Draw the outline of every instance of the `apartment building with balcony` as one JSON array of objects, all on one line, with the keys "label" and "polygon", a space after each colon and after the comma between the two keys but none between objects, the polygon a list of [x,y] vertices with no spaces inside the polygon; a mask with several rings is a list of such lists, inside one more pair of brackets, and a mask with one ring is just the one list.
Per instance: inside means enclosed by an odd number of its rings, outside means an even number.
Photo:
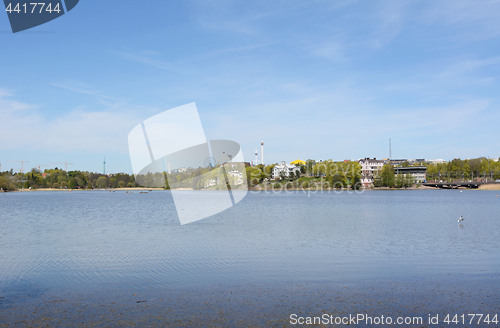
[{"label": "apartment building with balcony", "polygon": [[365,158],[358,161],[361,166],[362,171],[361,180],[362,188],[369,188],[373,187],[373,179],[383,167],[387,160],[378,160],[375,158]]}]

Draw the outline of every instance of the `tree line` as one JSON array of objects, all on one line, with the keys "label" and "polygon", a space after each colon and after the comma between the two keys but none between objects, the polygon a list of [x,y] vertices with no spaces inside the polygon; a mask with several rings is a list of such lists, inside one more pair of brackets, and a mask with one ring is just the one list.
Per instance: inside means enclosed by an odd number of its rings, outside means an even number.
[{"label": "tree line", "polygon": [[[42,172],[34,168],[30,171],[25,173],[10,171],[0,172],[0,189],[5,191],[26,188],[86,189],[101,188],[150,187],[161,187],[170,190],[169,181],[175,183],[175,188],[210,189],[220,189],[229,182],[235,185],[236,177],[229,176],[223,177],[212,167],[200,168],[190,168],[182,172],[174,172],[167,178],[166,173],[149,173],[137,176],[121,173],[107,175],[85,171],[65,171],[57,168],[47,169]],[[248,188],[256,188],[260,185],[264,185],[274,188],[288,187],[293,188],[330,188],[334,189],[347,188],[359,189],[361,182],[361,166],[358,162],[352,161],[334,162],[333,160],[319,161],[308,159],[305,165],[300,165],[298,172],[294,172],[288,176],[282,174],[273,180],[272,173],[276,164],[248,167],[241,173],[246,174]],[[488,181],[500,179],[500,162],[483,157],[473,159],[462,160],[458,158],[444,163],[430,163],[424,162],[412,164],[405,162],[399,165],[404,167],[413,166],[427,166],[427,181],[436,181],[475,180]],[[374,187],[409,187],[415,183],[411,175],[395,175],[394,166],[386,164],[380,171],[375,173],[374,180]],[[207,186],[207,182],[214,182]]]},{"label": "tree line", "polygon": [[12,170],[0,173],[0,188],[5,191],[19,189],[36,189],[40,188],[71,189],[115,188],[133,187],[137,186],[134,175],[130,175],[122,173],[106,175],[98,173],[83,171],[66,171],[56,168],[52,169],[47,169],[42,172],[34,168],[30,171],[25,173],[15,172]]},{"label": "tree line", "polygon": [[276,189],[285,187],[286,188],[294,189],[305,188],[337,189],[348,188],[359,189],[361,186],[361,165],[357,162],[351,161],[335,162],[332,160],[320,161],[318,162],[312,159],[308,159],[305,165],[300,165],[298,171],[292,173],[288,176],[280,175],[273,180],[272,174],[275,166],[279,164],[273,164],[265,166],[261,164],[253,167],[246,167],[247,181],[249,188],[253,188],[268,187]]},{"label": "tree line", "polygon": [[[410,165],[407,161],[401,164],[402,167],[423,166],[427,167],[426,178],[427,182],[433,181],[437,182],[442,181],[450,182],[457,181],[486,181],[490,182],[500,179],[500,161],[481,157],[479,158],[462,160],[458,158],[442,163],[431,163],[423,162],[417,163]],[[408,187],[414,184],[413,178],[409,174],[403,175],[397,175],[395,174],[393,165],[385,164],[382,169],[375,173],[374,178],[374,187]],[[418,183],[424,181],[416,181]]]}]

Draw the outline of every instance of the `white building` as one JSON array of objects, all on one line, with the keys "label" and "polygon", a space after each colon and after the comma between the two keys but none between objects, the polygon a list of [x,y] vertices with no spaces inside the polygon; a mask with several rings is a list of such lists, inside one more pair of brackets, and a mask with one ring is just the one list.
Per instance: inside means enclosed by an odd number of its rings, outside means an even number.
[{"label": "white building", "polygon": [[426,173],[427,167],[423,166],[417,166],[415,167],[396,167],[395,170],[396,177],[397,179],[399,174],[404,175],[408,174],[411,176],[414,183],[425,183],[426,181]]},{"label": "white building", "polygon": [[296,174],[300,174],[300,167],[291,164],[287,164],[283,161],[281,165],[275,165],[273,169],[272,176],[273,179],[278,179],[283,175],[288,178],[293,171]]},{"label": "white building", "polygon": [[361,179],[362,188],[369,188],[373,186],[373,179],[383,167],[386,161],[382,160],[377,160],[376,158],[370,159],[372,158],[365,158],[358,161],[362,168],[362,172]]},{"label": "white building", "polygon": [[426,161],[425,159],[407,159],[408,164],[412,165],[415,164],[422,163]]},{"label": "white building", "polygon": [[210,179],[205,181],[204,184],[205,188],[209,188],[214,186],[218,184],[219,184],[220,181],[218,177],[216,178]]},{"label": "white building", "polygon": [[229,174],[233,178],[232,183],[236,185],[240,185],[244,183],[243,176],[242,172],[238,171],[230,171]]},{"label": "white building", "polygon": [[425,160],[429,163],[435,164],[446,163],[446,161],[442,159],[428,159],[430,160]]}]

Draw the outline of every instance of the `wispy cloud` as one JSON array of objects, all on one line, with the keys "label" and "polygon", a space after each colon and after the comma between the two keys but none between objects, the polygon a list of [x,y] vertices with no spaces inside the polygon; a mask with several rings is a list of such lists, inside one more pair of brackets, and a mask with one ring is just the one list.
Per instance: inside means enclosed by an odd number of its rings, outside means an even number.
[{"label": "wispy cloud", "polygon": [[252,50],[264,47],[275,44],[279,43],[277,42],[265,42],[267,43],[252,44],[252,45],[237,47],[228,48],[212,51],[204,55],[205,56],[215,55],[220,54],[236,52],[240,52],[245,51]]},{"label": "wispy cloud", "polygon": [[500,35],[500,31],[498,23],[498,18],[500,14],[500,1],[495,0],[478,2],[471,0],[463,0],[459,1],[449,0],[448,1],[430,2],[419,15],[419,19],[425,24],[433,26],[446,26],[450,28],[450,32],[455,36],[455,40],[461,43],[489,39]]},{"label": "wispy cloud", "polygon": [[128,61],[144,64],[158,69],[170,71],[175,72],[179,72],[179,67],[171,63],[166,61],[159,58],[159,52],[143,51],[139,52],[123,51],[110,51],[119,57]]},{"label": "wispy cloud", "polygon": [[327,41],[315,45],[310,48],[311,53],[316,56],[322,57],[334,62],[343,62],[347,60],[347,58],[344,54],[343,47],[338,43]]},{"label": "wispy cloud", "polygon": [[49,83],[49,84],[53,86],[67,90],[78,93],[91,96],[97,96],[98,92],[87,85],[81,82],[69,81],[63,81],[65,82]]},{"label": "wispy cloud", "polygon": [[[252,6],[247,6],[242,4],[238,5],[234,2],[222,1],[198,1],[193,18],[195,22],[205,29],[212,30],[221,31],[225,33],[231,33],[251,35],[256,35],[260,33],[261,27],[255,23],[267,17],[271,14],[271,5],[264,6],[257,4],[258,10]],[[248,7],[249,10],[244,10],[244,7]]]},{"label": "wispy cloud", "polygon": [[[499,66],[500,62],[500,56],[496,57],[489,58],[483,59],[468,59],[457,61],[451,64],[443,71],[439,74],[441,78],[450,79],[455,79],[459,77],[468,77],[468,83],[474,82],[469,78],[473,75],[479,74],[481,69],[488,67],[495,66]],[[491,81],[493,78],[483,76],[480,81]]]},{"label": "wispy cloud", "polygon": [[[21,102],[11,99],[14,95],[9,91],[5,89],[0,88],[0,111],[3,111],[5,113],[11,113],[15,112],[28,110],[37,108],[39,105]],[[8,122],[5,116],[4,118],[4,122]]]},{"label": "wispy cloud", "polygon": [[9,96],[13,96],[12,95],[8,90],[1,88],[0,89],[0,98]]},{"label": "wispy cloud", "polygon": [[405,25],[405,23],[408,3],[404,1],[381,1],[375,9],[378,13],[374,17],[378,18],[375,22],[373,32],[369,33],[370,37],[367,41],[370,45],[376,48],[381,48],[391,41],[400,34]]},{"label": "wispy cloud", "polygon": [[[105,151],[123,153],[127,153],[127,142],[126,137],[131,128],[141,121],[136,108],[124,107],[117,108],[111,111],[85,111],[80,108],[75,109],[55,118],[49,118],[44,115],[43,107],[32,104],[12,100],[3,92],[0,96],[0,115],[8,124],[3,125],[0,131],[0,149],[23,149],[27,151],[41,149],[54,152],[63,152],[82,151],[90,153],[97,153]],[[17,110],[24,110],[22,115],[16,114]],[[26,131],[27,127],[30,133],[20,133],[20,131]]]}]

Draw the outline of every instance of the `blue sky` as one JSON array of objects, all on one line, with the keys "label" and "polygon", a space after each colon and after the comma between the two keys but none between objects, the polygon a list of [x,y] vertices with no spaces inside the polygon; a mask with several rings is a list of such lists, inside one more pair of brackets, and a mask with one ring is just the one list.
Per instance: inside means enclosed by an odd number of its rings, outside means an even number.
[{"label": "blue sky", "polygon": [[261,140],[265,140],[265,163],[309,158],[342,160],[366,157],[388,158],[388,138],[392,139],[392,158],[460,158],[500,156],[499,102],[500,44],[500,1],[494,1],[192,1],[100,1],[82,0],[73,10],[60,18],[29,30],[12,34],[6,14],[0,15],[0,160],[3,170],[20,168],[20,164],[8,161],[26,160],[25,169],[54,162],[72,162],[70,169],[101,171],[104,155],[107,162],[107,172],[132,172],[127,143],[128,132],[138,123],[165,110],[192,102],[196,103],[208,139],[229,139],[241,143],[246,160],[253,160]]}]

